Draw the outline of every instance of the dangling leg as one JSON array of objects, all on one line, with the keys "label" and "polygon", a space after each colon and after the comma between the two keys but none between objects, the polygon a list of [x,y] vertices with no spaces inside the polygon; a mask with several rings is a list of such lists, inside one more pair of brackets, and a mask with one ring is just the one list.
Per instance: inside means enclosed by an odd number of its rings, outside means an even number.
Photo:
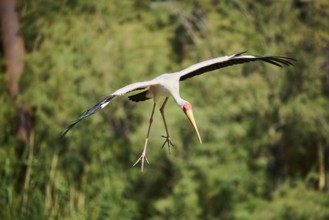
[{"label": "dangling leg", "polygon": [[163,120],[166,132],[166,136],[161,136],[166,139],[165,140],[162,146],[162,148],[164,147],[166,143],[168,144],[169,152],[171,152],[171,147],[173,147],[174,146],[172,142],[171,141],[168,130],[164,114],[164,108],[168,100],[168,97],[166,97],[160,109],[160,110]]},{"label": "dangling leg", "polygon": [[150,132],[151,127],[153,120],[153,116],[156,104],[157,103],[154,103],[151,115],[149,122],[149,125],[147,135],[145,142],[144,149],[141,155],[137,161],[135,162],[133,166],[134,166],[139,162],[141,161],[141,171],[143,172],[144,161],[145,159],[147,163],[149,163],[147,159],[146,154],[148,139]]}]

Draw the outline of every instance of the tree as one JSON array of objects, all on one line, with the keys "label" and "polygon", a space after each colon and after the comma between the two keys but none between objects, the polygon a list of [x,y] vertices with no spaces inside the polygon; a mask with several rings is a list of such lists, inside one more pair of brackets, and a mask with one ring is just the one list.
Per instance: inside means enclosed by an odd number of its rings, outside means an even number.
[{"label": "tree", "polygon": [[[326,0],[310,1],[197,1],[193,4],[188,1],[92,1],[84,0],[62,2],[37,0],[29,1],[18,1],[20,12],[20,26],[26,49],[24,72],[20,77],[18,98],[14,98],[4,89],[8,82],[4,74],[0,74],[0,124],[5,126],[0,135],[0,219],[32,218],[89,219],[299,219],[328,219],[328,120],[328,23],[328,4]],[[149,164],[142,175],[138,168],[131,168],[142,148],[152,102],[145,102],[137,106],[122,96],[98,114],[85,120],[63,139],[58,138],[64,128],[84,110],[122,86],[132,82],[148,79],[165,72],[173,72],[205,59],[247,50],[250,54],[291,56],[298,60],[293,68],[282,69],[259,63],[236,66],[191,79],[181,84],[183,97],[193,103],[195,116],[204,144],[199,144],[181,111],[169,99],[166,111],[167,121],[175,147],[171,154],[161,149],[163,129],[160,112],[155,112],[154,125],[149,142]],[[17,134],[14,123],[17,117],[16,102],[26,109],[37,109],[32,114],[35,119],[32,124],[34,147],[34,153],[30,164],[28,147]],[[17,183],[20,168],[28,164],[31,169],[29,184],[22,193],[23,182]]]}]

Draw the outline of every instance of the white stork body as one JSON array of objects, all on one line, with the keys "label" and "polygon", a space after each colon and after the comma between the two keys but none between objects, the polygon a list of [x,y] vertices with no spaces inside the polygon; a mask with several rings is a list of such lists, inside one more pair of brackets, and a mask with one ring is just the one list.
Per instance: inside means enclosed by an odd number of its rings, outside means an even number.
[{"label": "white stork body", "polygon": [[165,141],[162,146],[162,147],[167,144],[170,150],[173,145],[170,138],[164,114],[164,108],[169,97],[173,97],[178,106],[183,110],[196,133],[201,144],[202,142],[194,118],[192,110],[192,105],[188,102],[180,97],[179,86],[180,81],[214,70],[237,64],[259,60],[281,67],[284,65],[292,65],[292,61],[296,61],[293,59],[288,57],[276,56],[263,56],[243,55],[244,52],[229,56],[225,56],[212,59],[195,64],[187,68],[175,73],[169,73],[163,74],[150,81],[137,82],[123,87],[119,89],[92,107],[81,114],[79,118],[67,127],[63,133],[63,136],[81,120],[95,113],[109,104],[112,99],[117,96],[122,96],[130,92],[137,90],[145,90],[142,92],[128,97],[130,100],[135,102],[144,101],[152,98],[154,102],[143,152],[134,165],[141,161],[141,168],[143,172],[144,159],[147,161],[146,154],[148,139],[153,119],[154,110],[157,103],[161,97],[166,97],[160,109],[166,131]]}]

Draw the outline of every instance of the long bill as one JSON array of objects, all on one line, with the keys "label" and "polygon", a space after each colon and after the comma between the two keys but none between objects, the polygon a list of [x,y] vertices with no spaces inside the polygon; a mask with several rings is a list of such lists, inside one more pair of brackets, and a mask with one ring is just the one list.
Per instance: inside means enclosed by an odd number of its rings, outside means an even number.
[{"label": "long bill", "polygon": [[199,133],[198,130],[193,114],[192,108],[188,108],[190,109],[187,109],[184,111],[193,128],[197,135],[200,142],[201,145],[202,143],[202,141]]}]

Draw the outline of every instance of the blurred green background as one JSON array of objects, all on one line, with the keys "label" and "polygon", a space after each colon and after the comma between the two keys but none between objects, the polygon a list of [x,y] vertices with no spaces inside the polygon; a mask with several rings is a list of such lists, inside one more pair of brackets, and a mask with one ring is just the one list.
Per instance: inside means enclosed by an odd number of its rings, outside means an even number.
[{"label": "blurred green background", "polygon": [[[325,0],[263,0],[145,1],[67,0],[57,1],[35,0],[17,0],[20,30],[25,45],[24,68],[19,83],[20,92],[16,98],[9,93],[4,49],[1,49],[0,99],[0,219],[254,219],[329,219],[329,3]],[[282,55],[296,58],[295,67],[281,68],[259,62],[230,67],[192,78],[181,83],[181,96],[193,104],[195,116],[203,142],[201,146],[185,116],[171,98],[167,104],[166,117],[174,147],[171,155],[166,148],[161,149],[165,132],[160,113],[156,111],[148,149],[149,163],[142,174],[139,166],[131,167],[142,151],[153,102],[132,103],[125,97],[115,99],[107,108],[80,123],[62,139],[58,138],[63,129],[85,110],[117,89],[132,82],[147,80],[166,72],[175,72],[203,60],[244,51],[254,55]],[[18,132],[19,106],[30,122],[27,139],[23,140]]]}]

